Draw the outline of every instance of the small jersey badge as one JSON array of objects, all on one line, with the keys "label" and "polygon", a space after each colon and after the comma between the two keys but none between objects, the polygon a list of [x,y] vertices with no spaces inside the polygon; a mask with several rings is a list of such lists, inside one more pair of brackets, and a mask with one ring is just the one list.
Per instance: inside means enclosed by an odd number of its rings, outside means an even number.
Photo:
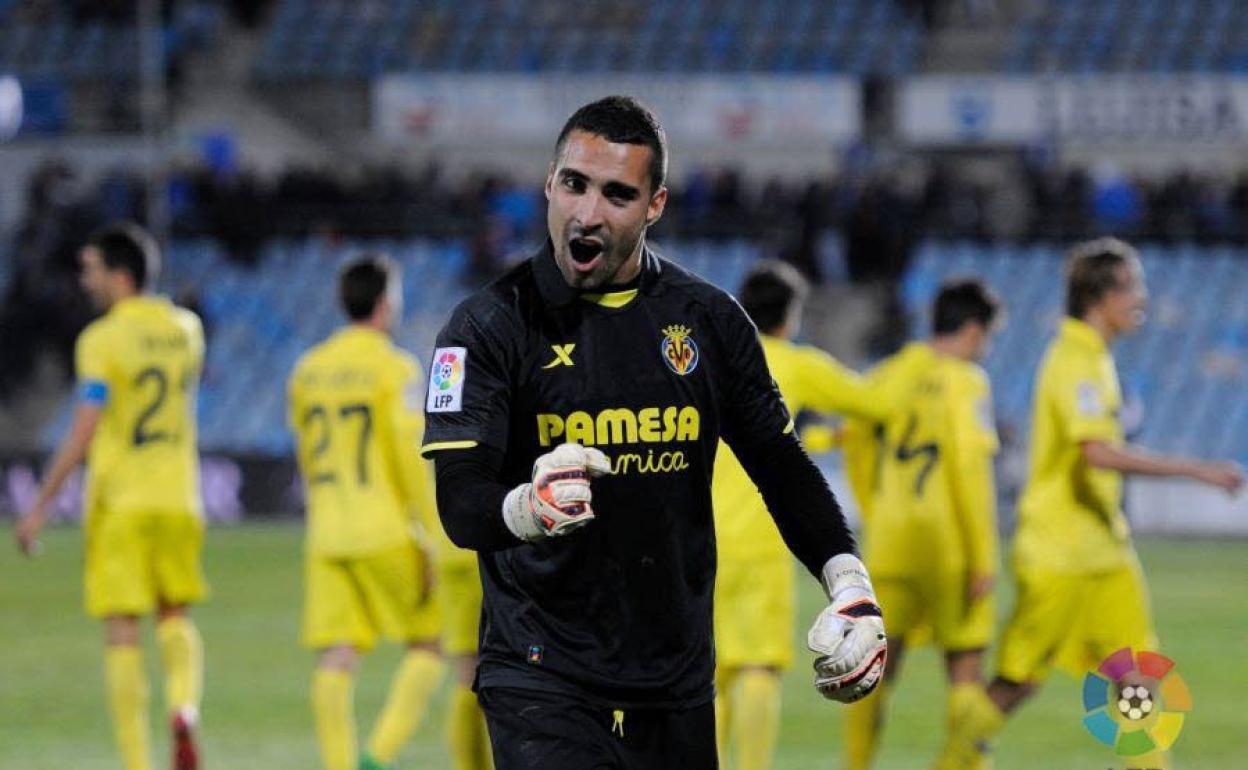
[{"label": "small jersey badge", "polygon": [[544,648],[542,645],[534,644],[530,646],[528,656],[528,663],[532,665],[542,665],[544,658]]},{"label": "small jersey badge", "polygon": [[687,327],[680,325],[671,325],[662,330],[665,335],[660,346],[660,352],[664,361],[670,369],[678,375],[684,376],[694,371],[698,365],[699,357],[698,347],[690,335],[691,331]]},{"label": "small jersey badge", "polygon": [[458,412],[462,410],[462,397],[465,377],[466,349],[461,347],[436,348],[433,355],[426,405],[427,412],[432,413]]},{"label": "small jersey badge", "polygon": [[1076,401],[1078,410],[1081,416],[1091,418],[1103,416],[1105,410],[1097,387],[1093,382],[1084,380],[1077,384]]}]

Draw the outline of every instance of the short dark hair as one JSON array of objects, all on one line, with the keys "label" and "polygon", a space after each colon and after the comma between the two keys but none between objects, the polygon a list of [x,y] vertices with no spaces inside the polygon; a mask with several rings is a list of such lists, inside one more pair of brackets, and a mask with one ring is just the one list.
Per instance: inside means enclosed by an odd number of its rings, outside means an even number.
[{"label": "short dark hair", "polygon": [[949,281],[941,286],[933,305],[933,332],[936,336],[956,333],[968,323],[977,323],[988,329],[1000,312],[1001,302],[999,298],[988,286],[978,279],[968,278]]},{"label": "short dark hair", "polygon": [[809,284],[799,271],[789,264],[775,260],[760,260],[748,273],[740,288],[739,299],[744,309],[759,330],[765,333],[775,332],[785,324],[797,306],[804,301],[809,291]]},{"label": "short dark hair", "polygon": [[361,321],[369,318],[393,281],[399,280],[399,266],[392,259],[380,254],[364,254],[351,260],[342,267],[339,277],[339,296],[342,307],[349,319],[353,321]]},{"label": "short dark hair", "polygon": [[562,153],[568,136],[573,130],[580,130],[604,138],[613,143],[643,145],[650,148],[652,154],[649,170],[652,193],[664,185],[667,168],[667,144],[666,135],[656,116],[649,108],[633,97],[618,95],[612,95],[581,107],[567,120],[559,134],[555,149],[556,158]]},{"label": "short dark hair", "polygon": [[145,291],[158,279],[160,268],[159,248],[151,235],[138,224],[128,221],[120,221],[105,226],[91,233],[85,245],[97,250],[105,267],[110,271],[123,270],[131,276],[136,290]]},{"label": "short dark hair", "polygon": [[1133,247],[1121,240],[1109,236],[1081,243],[1072,248],[1067,261],[1067,288],[1066,311],[1069,316],[1081,319],[1110,291],[1119,286],[1118,269],[1138,264],[1138,255]]}]

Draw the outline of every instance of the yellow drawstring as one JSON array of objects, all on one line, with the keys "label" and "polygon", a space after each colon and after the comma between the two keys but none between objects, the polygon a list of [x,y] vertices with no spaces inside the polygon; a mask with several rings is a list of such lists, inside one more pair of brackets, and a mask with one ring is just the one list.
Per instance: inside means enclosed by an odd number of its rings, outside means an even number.
[{"label": "yellow drawstring", "polygon": [[618,736],[623,739],[624,735],[624,723],[625,711],[617,709],[613,711],[613,724],[611,730],[615,734],[618,730]]}]

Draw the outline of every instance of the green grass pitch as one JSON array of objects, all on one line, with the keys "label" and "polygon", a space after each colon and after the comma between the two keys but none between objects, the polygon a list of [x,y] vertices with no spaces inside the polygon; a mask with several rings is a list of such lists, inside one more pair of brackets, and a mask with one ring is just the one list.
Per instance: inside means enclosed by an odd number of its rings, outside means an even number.
[{"label": "green grass pitch", "polygon": [[[300,588],[300,529],[289,524],[211,530],[205,557],[214,597],[197,611],[207,650],[206,700],[204,706],[205,765],[212,770],[318,767],[307,698],[312,656],[297,646]],[[0,556],[0,770],[93,770],[118,767],[104,705],[100,628],[80,612],[81,535],[72,529],[48,532],[45,553],[33,562],[20,558],[7,539]],[[1165,652],[1176,660],[1196,703],[1175,749],[1175,767],[1190,770],[1219,770],[1244,766],[1248,721],[1248,594],[1243,591],[1248,542],[1149,540],[1140,544]],[[997,770],[1101,770],[1125,767],[1082,730],[1078,682],[1060,674],[1006,727],[997,752]],[[878,767],[894,770],[927,769],[941,739],[943,715],[942,675],[937,655],[929,648],[911,654],[893,704]],[[841,718],[836,705],[821,700],[809,685],[809,669],[804,662],[786,675],[784,713],[777,770],[839,767]],[[362,741],[379,706],[398,655],[394,646],[384,646],[365,660],[356,693]],[[443,694],[401,761],[401,768],[449,768],[441,737]],[[164,721],[156,716],[161,699],[156,654],[148,636],[147,658],[152,679],[156,755],[163,767],[167,743]],[[796,645],[822,599],[814,581],[804,581]],[[1012,602],[1008,592],[1000,598],[1004,609]]]}]

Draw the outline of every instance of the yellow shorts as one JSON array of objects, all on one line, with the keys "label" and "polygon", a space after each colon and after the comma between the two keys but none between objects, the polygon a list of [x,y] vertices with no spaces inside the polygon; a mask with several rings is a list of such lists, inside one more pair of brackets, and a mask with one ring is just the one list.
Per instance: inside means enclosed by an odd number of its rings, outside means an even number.
[{"label": "yellow shorts", "polygon": [[201,565],[204,526],[201,518],[189,513],[146,512],[142,513],[111,513],[89,512],[85,528],[84,604],[87,614],[98,618],[123,615],[146,615],[161,605],[183,605],[203,601],[208,592]]},{"label": "yellow shorts", "polygon": [[318,649],[347,644],[363,651],[371,649],[379,636],[405,643],[434,641],[438,635],[438,609],[435,597],[422,597],[424,586],[424,555],[414,544],[405,544],[396,548],[363,556],[335,557],[309,553],[305,556],[305,586],[302,642],[307,647]]},{"label": "yellow shorts", "polygon": [[907,576],[873,575],[872,583],[883,614],[886,629],[891,637],[917,643],[929,630],[936,645],[945,651],[954,652],[987,648],[991,640],[994,624],[994,602],[991,594],[969,604],[967,594],[968,579],[964,571]]},{"label": "yellow shorts", "polygon": [[442,616],[442,633],[441,640],[443,652],[447,655],[475,655],[478,649],[478,635],[482,603],[482,591],[478,565],[475,559],[468,561],[453,562],[439,567],[437,589]]},{"label": "yellow shorts", "polygon": [[795,603],[795,579],[793,561],[787,555],[782,559],[766,558],[745,560],[721,559],[718,568],[714,601],[714,630],[717,666],[727,669],[748,666],[763,666],[784,669],[792,665]]},{"label": "yellow shorts", "polygon": [[1138,561],[1133,559],[1127,566],[1110,572],[1088,574],[1047,572],[1036,570],[1020,571],[1018,575],[1018,595],[1013,613],[1004,631],[998,658],[998,675],[1015,682],[1038,682],[1046,677],[1051,667],[1056,666],[1078,676],[1094,668],[1112,652],[1127,646],[1137,650],[1157,650],[1157,643],[1146,587]]}]

